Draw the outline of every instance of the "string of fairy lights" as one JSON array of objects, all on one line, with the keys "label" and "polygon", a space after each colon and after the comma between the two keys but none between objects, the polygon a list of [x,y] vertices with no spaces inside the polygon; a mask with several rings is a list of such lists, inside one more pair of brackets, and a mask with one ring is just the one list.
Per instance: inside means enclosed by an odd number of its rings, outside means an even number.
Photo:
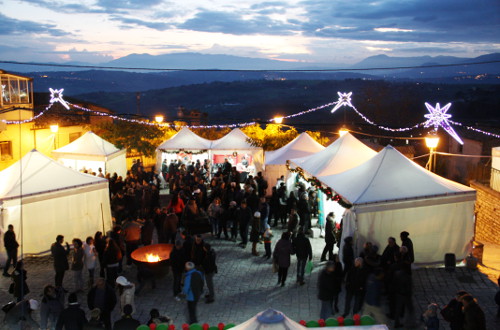
[{"label": "string of fairy lights", "polygon": [[[378,124],[363,114],[353,105],[351,100],[352,92],[346,93],[338,92],[338,101],[332,102],[282,117],[275,117],[266,121],[281,124],[283,120],[300,116],[334,106],[330,113],[334,113],[342,107],[347,107],[351,109],[362,119],[369,124],[374,126],[382,130],[393,132],[404,132],[413,130],[421,127],[428,128],[432,127],[435,134],[440,127],[445,131],[459,143],[463,145],[463,142],[451,125],[457,126],[495,138],[500,138],[500,134],[489,132],[451,120],[451,114],[446,113],[451,108],[451,103],[447,104],[442,108],[438,102],[434,107],[428,103],[424,103],[429,113],[423,116],[428,120],[406,127],[393,128]],[[177,128],[184,127],[195,129],[201,128],[214,129],[243,127],[258,124],[254,121],[228,124],[196,125],[180,125],[139,119],[127,118],[117,115],[91,109],[75,104],[70,103],[63,99],[63,95],[64,89],[55,89],[49,88],[50,93],[50,99],[49,104],[38,114],[30,118],[22,120],[0,120],[7,124],[23,124],[35,121],[51,109],[54,104],[59,103],[67,110],[73,108],[99,116],[103,116],[118,120],[145,125]]]}]

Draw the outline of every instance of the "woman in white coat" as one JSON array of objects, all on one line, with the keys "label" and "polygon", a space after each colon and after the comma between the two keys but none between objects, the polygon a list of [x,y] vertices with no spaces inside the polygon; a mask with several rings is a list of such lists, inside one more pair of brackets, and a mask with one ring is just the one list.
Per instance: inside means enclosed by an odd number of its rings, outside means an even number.
[{"label": "woman in white coat", "polygon": [[134,297],[135,293],[135,285],[131,282],[130,282],[123,276],[119,276],[116,280],[119,295],[120,303],[121,314],[124,315],[123,310],[124,306],[128,304],[132,306],[132,313],[136,312],[135,311]]},{"label": "woman in white coat", "polygon": [[89,282],[88,280],[89,288],[92,288],[94,284],[94,273],[97,263],[98,255],[96,249],[94,245],[94,240],[91,236],[87,237],[85,242],[83,246],[84,252],[84,259],[85,265],[88,271],[89,277]]}]

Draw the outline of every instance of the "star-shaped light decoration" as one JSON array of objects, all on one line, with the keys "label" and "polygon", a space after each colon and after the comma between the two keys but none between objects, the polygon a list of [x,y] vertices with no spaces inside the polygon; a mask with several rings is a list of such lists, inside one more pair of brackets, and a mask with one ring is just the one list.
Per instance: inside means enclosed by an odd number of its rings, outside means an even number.
[{"label": "star-shaped light decoration", "polygon": [[6,90],[6,85],[1,85],[2,91],[2,97],[5,101],[9,101],[8,96]]},{"label": "star-shaped light decoration", "polygon": [[57,90],[55,89],[49,88],[51,95],[50,103],[52,104],[56,102],[58,102],[62,104],[68,111],[70,108],[67,102],[62,98],[64,89]]},{"label": "star-shaped light decoration", "polygon": [[428,128],[432,125],[437,132],[438,127],[441,127],[458,142],[463,145],[464,143],[454,130],[450,125],[448,121],[451,117],[451,115],[446,113],[449,109],[451,107],[451,103],[446,104],[442,109],[438,102],[435,107],[431,106],[430,104],[426,102],[425,105],[429,112],[430,113],[423,116],[428,119],[424,124],[424,127]]},{"label": "star-shaped light decoration", "polygon": [[331,113],[333,113],[339,109],[340,107],[345,106],[353,107],[352,103],[351,102],[351,98],[352,92],[346,93],[337,92],[337,93],[339,97],[338,101],[337,101],[335,106],[331,111]]}]

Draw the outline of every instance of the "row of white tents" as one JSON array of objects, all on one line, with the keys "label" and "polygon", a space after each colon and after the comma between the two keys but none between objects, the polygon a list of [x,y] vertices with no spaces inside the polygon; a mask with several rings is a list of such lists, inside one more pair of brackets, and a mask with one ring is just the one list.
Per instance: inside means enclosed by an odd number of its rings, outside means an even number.
[{"label": "row of white tents", "polygon": [[[442,260],[444,253],[455,253],[458,259],[464,257],[468,250],[468,244],[473,235],[475,190],[435,175],[411,161],[390,146],[377,153],[348,133],[325,148],[304,132],[281,149],[265,153],[265,164],[262,148],[252,146],[248,141],[248,137],[239,129],[235,129],[222,138],[214,141],[201,138],[187,128],[184,128],[157,148],[158,162],[182,150],[199,153],[205,158],[237,153],[251,156],[257,172],[263,169],[270,187],[280,175],[286,176],[291,190],[296,180],[295,175],[287,170],[285,162],[289,161],[292,167],[300,167],[307,176],[315,177],[352,205],[351,209],[345,210],[332,200],[325,205],[325,210],[334,210],[339,220],[343,212],[344,224],[343,236],[354,236],[358,249],[367,239],[383,247],[388,236],[396,236],[403,230],[409,231],[414,242],[417,262],[433,262]],[[60,232],[69,238],[86,236],[98,230],[110,230],[111,222],[107,181],[101,178],[88,175],[75,171],[82,166],[92,167],[95,171],[98,164],[105,172],[126,172],[125,153],[89,131],[71,144],[54,151],[54,161],[34,150],[29,153],[18,162],[0,173],[0,228],[3,232],[11,222],[18,229],[24,221],[21,232],[24,254],[39,253],[47,249]]]}]

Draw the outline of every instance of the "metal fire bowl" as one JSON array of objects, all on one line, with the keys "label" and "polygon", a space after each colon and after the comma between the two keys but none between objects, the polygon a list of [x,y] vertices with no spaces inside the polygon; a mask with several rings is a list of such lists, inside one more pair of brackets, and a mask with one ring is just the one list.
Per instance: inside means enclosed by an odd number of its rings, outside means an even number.
[{"label": "metal fire bowl", "polygon": [[[131,256],[135,264],[139,267],[145,266],[150,269],[157,278],[165,276],[168,273],[170,254],[173,249],[173,244],[154,244],[139,248],[132,252]],[[148,262],[146,258],[146,254],[156,254],[160,256],[160,261],[156,262]]]}]

